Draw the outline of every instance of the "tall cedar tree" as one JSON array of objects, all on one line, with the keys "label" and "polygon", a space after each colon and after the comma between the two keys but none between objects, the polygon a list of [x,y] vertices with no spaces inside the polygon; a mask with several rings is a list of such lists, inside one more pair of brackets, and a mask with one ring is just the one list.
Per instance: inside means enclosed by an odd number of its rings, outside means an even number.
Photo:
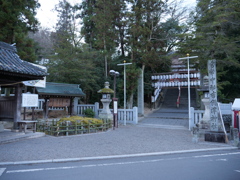
[{"label": "tall cedar tree", "polygon": [[104,75],[107,79],[109,69],[108,65],[114,52],[116,47],[118,46],[117,41],[118,37],[116,29],[116,18],[121,14],[120,9],[121,0],[98,0],[92,1],[84,0],[81,5],[82,11],[81,16],[83,20],[83,24],[82,31],[84,35],[86,41],[90,46],[90,48],[93,48],[102,52],[104,59]]},{"label": "tall cedar tree", "polygon": [[167,8],[166,3],[160,0],[151,0],[147,1],[141,0],[130,0],[131,6],[131,11],[129,14],[129,26],[128,35],[129,33],[128,46],[130,47],[131,57],[132,61],[144,70],[145,66],[149,67],[153,70],[157,68],[163,64],[163,59],[159,58],[163,55],[166,55],[166,52],[164,48],[164,44],[165,37],[162,37],[161,34],[162,30],[159,24],[163,17],[163,15]]},{"label": "tall cedar tree", "polygon": [[201,68],[204,74],[206,72],[207,60],[213,59],[217,59],[218,75],[218,83],[219,93],[221,100],[232,101],[235,97],[240,95],[238,90],[240,87],[240,78],[239,74],[240,68],[240,45],[239,41],[240,37],[240,2],[237,0],[224,0],[226,1],[218,0],[198,0],[195,17],[195,24],[196,29],[193,36],[188,36],[185,42],[181,46],[181,50],[186,53],[192,52],[197,54],[200,58],[201,62]]},{"label": "tall cedar tree", "polygon": [[93,64],[93,60],[95,55],[94,53],[90,53],[85,49],[87,49],[81,42],[81,37],[79,37],[78,32],[79,32],[76,28],[76,8],[71,6],[66,0],[61,0],[55,9],[58,13],[58,21],[56,27],[56,32],[52,34],[53,40],[54,38],[53,44],[56,54],[50,58],[49,71],[50,75],[49,76],[49,80],[56,82],[68,83],[77,84],[81,84],[81,87],[88,97],[88,91],[96,91],[93,86],[96,86],[96,79],[98,79],[95,72],[95,65]]},{"label": "tall cedar tree", "polygon": [[33,41],[27,37],[27,33],[30,31],[36,31],[37,29],[38,22],[36,18],[35,19],[36,12],[40,5],[37,0],[0,0],[0,36],[0,41],[3,41],[11,44],[16,43],[16,47],[17,47],[20,58],[27,61],[34,62],[36,59]]}]

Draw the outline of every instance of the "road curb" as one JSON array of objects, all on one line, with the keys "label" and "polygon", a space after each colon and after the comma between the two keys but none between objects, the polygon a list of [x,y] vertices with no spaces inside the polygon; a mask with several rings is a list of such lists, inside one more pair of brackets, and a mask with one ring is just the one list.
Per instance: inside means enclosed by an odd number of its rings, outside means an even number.
[{"label": "road curb", "polygon": [[79,161],[96,160],[113,159],[126,158],[137,157],[150,156],[165,155],[178,154],[191,153],[198,152],[202,152],[206,151],[206,152],[210,151],[227,150],[236,150],[239,148],[237,147],[223,147],[221,148],[217,148],[199,149],[188,150],[172,151],[162,152],[144,153],[130,154],[120,155],[104,156],[88,157],[74,158],[56,159],[41,160],[25,161],[7,162],[0,162],[0,166],[13,165],[20,165],[33,164],[52,163],[72,162]]}]

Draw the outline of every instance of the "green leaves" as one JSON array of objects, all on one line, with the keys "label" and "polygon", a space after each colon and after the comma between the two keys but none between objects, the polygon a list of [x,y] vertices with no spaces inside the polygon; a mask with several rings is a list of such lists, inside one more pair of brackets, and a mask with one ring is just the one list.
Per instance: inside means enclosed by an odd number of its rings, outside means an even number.
[{"label": "green leaves", "polygon": [[234,95],[239,94],[237,88],[231,88],[240,81],[240,77],[235,75],[240,71],[240,45],[238,42],[240,38],[240,12],[239,5],[240,5],[238,0],[227,0],[223,1],[215,0],[211,1],[207,0],[199,0],[196,8],[195,21],[195,25],[196,29],[193,33],[194,36],[186,40],[186,42],[181,44],[181,50],[185,52],[197,54],[200,57],[201,71],[207,73],[203,70],[206,69],[207,64],[207,60],[212,59],[216,59],[218,62],[218,87],[221,92],[219,92],[221,98],[231,100]]},{"label": "green leaves", "polygon": [[37,30],[38,22],[36,18],[35,17],[37,9],[41,6],[40,5],[36,0],[27,0],[29,1],[21,0],[0,0],[0,36],[0,41],[3,41],[11,44],[16,43],[17,49],[21,59],[28,61],[33,62],[36,60],[34,45],[33,41],[29,40],[27,37],[27,33],[30,31],[35,31]]}]

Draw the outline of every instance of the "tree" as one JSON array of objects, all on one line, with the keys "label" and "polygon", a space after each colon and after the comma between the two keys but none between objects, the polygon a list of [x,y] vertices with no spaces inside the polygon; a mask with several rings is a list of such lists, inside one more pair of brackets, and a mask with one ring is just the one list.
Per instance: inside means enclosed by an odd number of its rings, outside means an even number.
[{"label": "tree", "polygon": [[34,33],[33,32],[29,32],[28,37],[29,35],[29,38],[33,39],[36,44],[36,53],[38,62],[40,62],[42,60],[48,59],[50,55],[52,55],[54,53],[53,46],[53,39],[51,37],[51,33],[52,33],[49,29],[41,27],[40,26],[39,30]]},{"label": "tree", "polygon": [[108,76],[108,69],[109,71],[108,65],[112,55],[114,54],[117,46],[118,46],[117,42],[118,38],[118,33],[116,30],[116,25],[118,22],[118,27],[120,27],[120,17],[121,11],[124,1],[122,0],[115,0],[111,1],[107,0],[100,0],[90,1],[84,0],[81,5],[82,11],[81,16],[83,19],[83,24],[82,31],[85,37],[87,43],[89,43],[90,47],[100,51],[104,55],[104,60],[105,78],[109,77]]},{"label": "tree", "polygon": [[239,67],[240,57],[240,45],[239,41],[240,37],[240,7],[239,9],[240,2],[236,0],[228,0],[224,1],[220,0],[199,0],[197,4],[196,11],[194,18],[194,25],[196,28],[192,36],[187,36],[185,42],[181,44],[181,48],[182,52],[195,53],[200,57],[200,67],[202,71],[206,73],[207,60],[212,59],[217,59],[218,75],[218,87],[220,91],[219,94],[221,98],[232,99],[231,94],[238,94],[236,89],[232,85],[240,82],[238,74],[240,66]]},{"label": "tree", "polygon": [[22,59],[27,61],[34,62],[36,59],[34,48],[34,43],[31,39],[27,37],[27,33],[30,31],[34,31],[33,32],[37,30],[38,22],[36,18],[35,19],[36,12],[40,5],[37,0],[27,0],[29,1],[21,0],[0,0],[0,36],[0,41],[3,41],[10,44],[16,43],[17,49],[18,49],[18,53],[21,58]]},{"label": "tree", "polygon": [[78,33],[79,29],[77,28],[76,11],[77,9],[70,4],[65,0],[63,0],[58,3],[57,10],[59,19],[56,26],[56,33],[52,32],[53,44],[55,54],[50,57],[49,68],[49,74],[48,80],[51,81],[65,83],[81,84],[83,90],[87,96],[87,101],[92,91],[98,91],[94,88],[97,88],[98,84],[96,81],[99,77],[96,75],[97,71],[93,62],[98,55],[94,52],[89,52],[87,46],[81,42],[81,34]]}]

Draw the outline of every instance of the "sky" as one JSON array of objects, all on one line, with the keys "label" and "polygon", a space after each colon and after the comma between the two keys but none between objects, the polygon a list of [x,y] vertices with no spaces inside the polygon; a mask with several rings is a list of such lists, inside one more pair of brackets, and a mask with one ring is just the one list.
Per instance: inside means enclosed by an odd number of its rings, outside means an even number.
[{"label": "sky", "polygon": [[[48,28],[49,28],[51,31],[57,22],[57,16],[56,12],[53,12],[54,7],[58,4],[59,0],[38,0],[38,1],[41,5],[42,6],[38,9],[37,16],[36,16],[39,21],[43,27]],[[184,0],[187,5],[192,5],[196,3],[196,0]],[[76,3],[80,3],[82,1],[80,0],[68,0],[68,2],[72,4]]]},{"label": "sky", "polygon": [[[38,0],[38,1],[41,5],[37,12],[37,18],[41,24],[41,26],[46,27],[52,29],[54,29],[53,28],[57,22],[57,14],[53,10],[55,7],[59,2],[59,0]],[[81,0],[68,0],[69,3],[73,4],[81,2]]]}]

